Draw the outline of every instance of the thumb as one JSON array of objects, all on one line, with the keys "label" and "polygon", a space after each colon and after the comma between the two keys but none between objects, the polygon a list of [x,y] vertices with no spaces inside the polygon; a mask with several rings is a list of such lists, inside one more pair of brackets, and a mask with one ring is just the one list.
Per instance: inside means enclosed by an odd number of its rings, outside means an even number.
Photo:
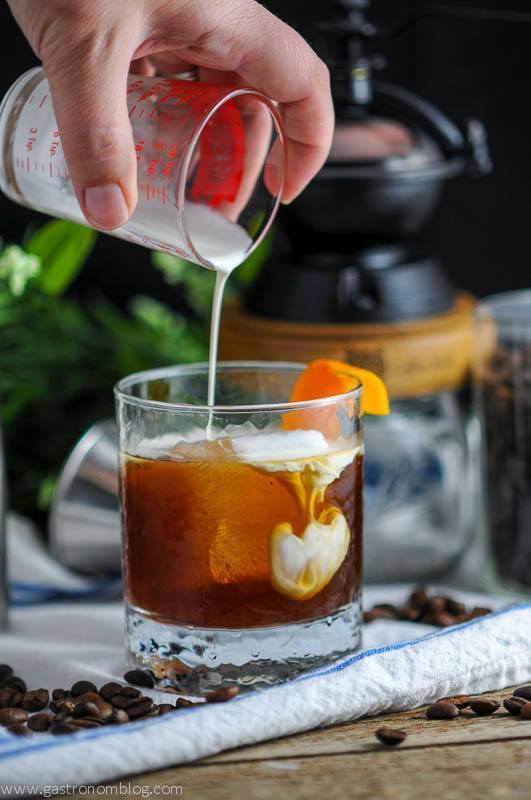
[{"label": "thumb", "polygon": [[68,44],[63,52],[42,59],[49,82],[59,131],[72,182],[83,213],[92,226],[108,231],[124,224],[137,203],[136,164],[133,138],[126,102],[127,75],[130,62],[129,51],[124,41],[116,42],[106,37],[103,43],[95,44],[94,39],[72,48]]}]

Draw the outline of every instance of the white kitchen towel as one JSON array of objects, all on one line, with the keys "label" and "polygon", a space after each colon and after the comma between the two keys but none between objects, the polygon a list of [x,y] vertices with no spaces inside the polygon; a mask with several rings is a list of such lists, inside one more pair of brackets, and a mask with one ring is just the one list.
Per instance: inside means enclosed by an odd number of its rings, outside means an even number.
[{"label": "white kitchen towel", "polygon": [[[0,785],[26,787],[25,792],[49,791],[49,787],[90,784],[187,762],[231,748],[379,713],[408,709],[454,693],[479,693],[531,680],[531,604],[497,610],[492,614],[452,628],[436,630],[406,622],[379,621],[365,627],[364,650],[329,667],[308,673],[293,682],[238,697],[229,703],[205,705],[122,726],[108,727],[55,738],[47,732],[20,739],[0,728]],[[0,634],[0,662],[10,663],[31,688],[67,687],[78,678],[87,678],[100,685],[109,680],[120,680],[126,667],[123,652],[123,611],[119,604],[73,604],[59,603],[16,609],[12,615],[10,632]],[[410,586],[385,594],[382,588],[372,588],[365,598],[368,607],[375,599],[395,601],[406,595]],[[156,702],[168,701],[168,694],[151,692]],[[480,598],[460,595],[464,600],[475,602]]]}]

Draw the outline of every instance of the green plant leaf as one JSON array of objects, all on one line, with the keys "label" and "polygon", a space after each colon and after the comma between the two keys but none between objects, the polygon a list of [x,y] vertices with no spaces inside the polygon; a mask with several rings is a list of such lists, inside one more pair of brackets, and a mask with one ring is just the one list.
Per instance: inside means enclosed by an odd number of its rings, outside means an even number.
[{"label": "green plant leaf", "polygon": [[28,252],[39,257],[41,261],[41,271],[38,281],[41,290],[48,295],[60,295],[65,291],[75,278],[89,254],[95,242],[97,235],[96,231],[73,222],[65,220],[52,220],[31,235],[26,245]]},{"label": "green plant leaf", "polygon": [[233,278],[240,287],[245,288],[249,286],[254,282],[262,267],[271,254],[273,239],[273,232],[271,229],[259,245],[233,273]]},{"label": "green plant leaf", "polygon": [[151,256],[153,265],[162,272],[165,280],[168,284],[173,285],[181,283],[184,272],[189,266],[189,262],[177,256],[157,251],[152,251]]}]

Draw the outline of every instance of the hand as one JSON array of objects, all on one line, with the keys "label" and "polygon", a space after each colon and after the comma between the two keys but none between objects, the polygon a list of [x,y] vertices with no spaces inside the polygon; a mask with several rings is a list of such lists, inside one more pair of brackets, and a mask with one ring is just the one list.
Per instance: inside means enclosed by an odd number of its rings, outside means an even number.
[{"label": "hand", "polygon": [[288,170],[282,200],[290,202],[321,167],[329,150],[333,129],[333,113],[327,69],[307,43],[293,30],[253,0],[77,0],[8,0],[12,12],[45,69],[50,83],[58,125],[74,188],[83,212],[93,226],[108,230],[123,224],[135,208],[137,199],[135,155],[126,102],[126,84],[128,72],[169,74],[196,65],[201,80],[250,85],[279,102],[288,140]]}]

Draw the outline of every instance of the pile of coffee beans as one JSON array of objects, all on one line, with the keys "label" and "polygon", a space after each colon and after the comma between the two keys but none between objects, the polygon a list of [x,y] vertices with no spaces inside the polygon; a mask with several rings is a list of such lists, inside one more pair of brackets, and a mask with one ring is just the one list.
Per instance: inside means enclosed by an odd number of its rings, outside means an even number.
[{"label": "pile of coffee beans", "polygon": [[468,610],[463,603],[451,598],[434,594],[430,596],[425,589],[421,587],[412,592],[408,599],[403,605],[396,605],[388,603],[376,604],[371,610],[364,612],[364,622],[368,623],[383,619],[409,621],[432,625],[443,628],[462,623],[487,614],[491,613],[491,608],[477,607]]},{"label": "pile of coffee beans", "polygon": [[[196,705],[193,701],[180,697],[173,703],[156,704],[137,687],[154,688],[156,682],[150,670],[133,670],[124,674],[126,685],[116,682],[107,682],[98,689],[94,683],[88,680],[77,681],[68,689],[56,688],[51,693],[43,688],[28,690],[25,682],[15,674],[11,666],[3,663],[0,667],[0,724],[17,736],[30,736],[34,732],[49,732],[56,735],[73,734],[81,730],[95,728],[106,725],[118,725],[175,712]],[[239,689],[235,686],[217,688],[206,695],[205,702],[226,702],[237,695]]]},{"label": "pile of coffee beans", "polygon": [[[470,697],[466,695],[456,695],[458,696],[445,697],[428,706],[425,713],[428,720],[453,720],[467,716],[481,717],[494,715],[501,708],[501,702],[493,698],[483,697]],[[531,720],[531,685],[526,685],[516,688],[512,695],[503,700],[503,705],[508,714],[527,720]],[[375,730],[375,735],[379,742],[390,747],[396,746],[404,742],[408,735],[406,731],[386,727]],[[496,715],[501,718],[507,715]]]}]

